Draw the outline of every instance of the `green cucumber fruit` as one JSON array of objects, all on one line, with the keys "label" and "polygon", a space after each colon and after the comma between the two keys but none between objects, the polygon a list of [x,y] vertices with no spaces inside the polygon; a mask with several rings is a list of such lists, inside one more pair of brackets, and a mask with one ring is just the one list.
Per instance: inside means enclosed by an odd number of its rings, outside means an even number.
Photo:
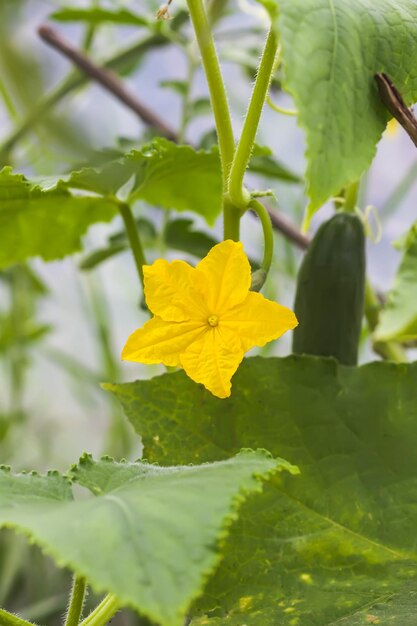
[{"label": "green cucumber fruit", "polygon": [[365,236],[362,222],[356,214],[340,212],[320,226],[306,253],[300,268],[298,276],[294,310],[300,324],[293,332],[293,352],[297,354],[311,354],[321,356],[332,356],[344,365],[357,365],[358,351],[364,305],[365,279]]}]

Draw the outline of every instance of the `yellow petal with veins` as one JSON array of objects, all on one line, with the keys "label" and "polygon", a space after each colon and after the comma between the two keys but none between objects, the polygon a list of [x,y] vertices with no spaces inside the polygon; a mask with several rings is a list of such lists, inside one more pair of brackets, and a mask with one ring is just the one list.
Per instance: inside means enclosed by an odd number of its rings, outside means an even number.
[{"label": "yellow petal with veins", "polygon": [[220,398],[225,398],[231,395],[231,378],[236,371],[244,356],[239,337],[228,329],[222,329],[220,325],[208,330],[196,341],[191,344],[180,356],[181,364],[188,376],[197,383],[201,383],[214,395]]},{"label": "yellow petal with veins", "polygon": [[160,258],[151,265],[144,265],[145,298],[149,309],[156,315],[167,321],[177,322],[191,320],[206,319],[208,314],[204,299],[199,291],[201,289],[202,277],[197,275],[196,270],[184,261],[178,260],[170,263]]},{"label": "yellow petal with veins", "polygon": [[236,333],[240,338],[244,352],[255,346],[261,347],[268,342],[278,338],[287,331],[295,328],[298,324],[295,314],[288,308],[265,298],[262,294],[254,292],[249,292],[246,298],[243,302],[223,313],[221,317],[221,325]]},{"label": "yellow petal with veins", "polygon": [[128,339],[122,353],[122,359],[132,361],[150,364],[162,363],[168,366],[176,366],[180,365],[180,353],[187,349],[189,345],[198,340],[205,331],[206,326],[195,322],[167,322],[158,317],[155,317],[150,320],[141,328],[135,331]]},{"label": "yellow petal with veins", "polygon": [[241,243],[227,240],[213,247],[204,259],[197,264],[196,269],[201,278],[201,282],[209,309],[212,314],[220,315],[225,308],[231,307],[243,301],[247,295],[251,281],[251,274],[250,265]]}]

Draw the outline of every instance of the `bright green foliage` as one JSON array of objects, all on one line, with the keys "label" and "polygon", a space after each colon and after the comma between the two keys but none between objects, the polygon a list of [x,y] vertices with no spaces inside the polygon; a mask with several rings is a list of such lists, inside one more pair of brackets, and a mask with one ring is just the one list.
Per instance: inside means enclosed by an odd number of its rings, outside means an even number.
[{"label": "bright green foliage", "polygon": [[376,330],[375,337],[376,340],[386,341],[391,340],[408,341],[417,339],[417,237],[416,229],[413,227],[407,240],[403,258],[396,276],[393,287],[388,296],[388,302],[381,313],[379,324]]},{"label": "bright green foliage", "polygon": [[237,517],[237,509],[250,494],[260,492],[262,488],[260,479],[270,477],[282,469],[296,474],[296,468],[281,460],[275,460],[264,451],[253,452],[246,450],[229,460],[197,467],[175,467],[163,468],[143,463],[116,463],[106,458],[96,463],[87,454],[71,472],[73,480],[93,493],[96,497],[73,501],[68,479],[56,474],[46,476],[30,475],[13,475],[7,470],[0,471],[0,526],[8,526],[26,534],[56,560],[59,566],[66,566],[86,577],[97,592],[109,591],[115,594],[123,606],[130,606],[163,626],[182,626],[191,601],[200,594],[207,577],[214,571],[221,557],[217,544],[227,536],[231,524]]},{"label": "bright green foliage", "polygon": [[115,203],[109,200],[95,197],[83,197],[71,194],[61,182],[48,190],[33,184],[20,174],[13,174],[10,168],[4,168],[0,173],[0,231],[1,235],[0,256],[0,269],[25,260],[30,257],[39,256],[48,261],[61,258],[68,254],[78,251],[81,247],[81,237],[92,223],[111,220],[117,210]]},{"label": "bright green foliage", "polygon": [[301,183],[301,178],[293,172],[273,155],[272,151],[267,147],[255,145],[251,157],[248,168],[251,172],[262,175],[267,178],[275,179],[290,183]]},{"label": "bright green foliage", "polygon": [[179,146],[163,138],[159,138],[142,147],[141,150],[135,150],[115,161],[108,163],[101,168],[89,168],[73,173],[67,185],[103,194],[115,194],[119,188],[133,177],[132,187],[130,191],[130,200],[143,200],[161,207],[180,211],[189,210],[203,216],[212,225],[222,208],[222,189],[220,163],[217,151],[197,151],[188,146]]},{"label": "bright green foliage", "polygon": [[96,26],[107,22],[121,25],[148,26],[150,21],[141,16],[126,9],[121,9],[114,11],[98,7],[84,9],[80,8],[64,7],[50,15],[50,18],[62,22],[84,22]]},{"label": "bright green foliage", "polygon": [[408,103],[417,98],[417,3],[412,0],[260,0],[270,11],[282,40],[286,87],[293,96],[299,113],[300,123],[306,131],[308,168],[307,173],[308,192],[310,199],[308,218],[332,195],[336,195],[342,188],[358,179],[371,162],[387,120],[387,113],[379,99],[374,76],[376,72],[385,72],[391,77]]},{"label": "bright green foliage", "polygon": [[[398,365],[380,362],[357,368],[339,366],[331,359],[292,356],[284,359],[246,359],[233,379],[233,393],[229,400],[218,400],[193,383],[181,372],[139,382],[112,387],[137,431],[142,434],[147,458],[165,463],[183,463],[212,461],[230,456],[243,446],[264,446],[299,466],[301,474],[295,481],[283,476],[267,487],[255,506],[246,504],[227,544],[225,559],[203,598],[195,608],[195,626],[208,624],[228,626],[328,626],[368,605],[383,601],[411,580],[417,586],[417,385],[417,365]],[[216,608],[209,621],[198,614]]]}]

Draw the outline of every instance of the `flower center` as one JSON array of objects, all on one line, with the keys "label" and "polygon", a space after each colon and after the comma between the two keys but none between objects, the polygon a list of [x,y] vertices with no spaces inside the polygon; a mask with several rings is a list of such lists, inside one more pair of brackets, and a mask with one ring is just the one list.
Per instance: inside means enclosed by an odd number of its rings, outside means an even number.
[{"label": "flower center", "polygon": [[212,327],[216,327],[218,325],[219,321],[219,320],[218,316],[213,314],[214,315],[210,315],[207,320],[208,324]]}]

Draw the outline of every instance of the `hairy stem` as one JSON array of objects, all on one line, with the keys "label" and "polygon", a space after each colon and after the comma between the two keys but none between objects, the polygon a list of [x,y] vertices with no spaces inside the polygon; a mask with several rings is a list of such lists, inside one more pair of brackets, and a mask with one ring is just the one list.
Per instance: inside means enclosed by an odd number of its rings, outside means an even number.
[{"label": "hairy stem", "polygon": [[241,135],[234,157],[231,169],[228,190],[229,196],[232,203],[243,211],[247,209],[250,200],[248,192],[243,188],[243,181],[246,169],[249,161],[258,127],[261,114],[269,87],[273,71],[278,45],[276,36],[272,28],[268,34],[265,46],[256,79]]},{"label": "hairy stem", "polygon": [[224,185],[226,191],[229,172],[235,150],[233,133],[227,96],[210,26],[202,0],[188,0],[187,2],[202,60],[209,89],[212,108],[214,116],[218,138]]},{"label": "hairy stem", "polygon": [[0,609],[0,626],[33,626],[32,623],[2,609]]},{"label": "hairy stem", "polygon": [[[120,607],[118,600],[113,594],[108,594],[98,606],[91,612],[89,616],[80,623],[80,626],[105,626],[112,617],[116,614]],[[15,625],[18,626],[24,626],[22,625]]]},{"label": "hairy stem", "polygon": [[78,626],[82,613],[86,589],[86,583],[85,578],[74,575],[73,584],[68,610],[65,622],[65,626]]}]

